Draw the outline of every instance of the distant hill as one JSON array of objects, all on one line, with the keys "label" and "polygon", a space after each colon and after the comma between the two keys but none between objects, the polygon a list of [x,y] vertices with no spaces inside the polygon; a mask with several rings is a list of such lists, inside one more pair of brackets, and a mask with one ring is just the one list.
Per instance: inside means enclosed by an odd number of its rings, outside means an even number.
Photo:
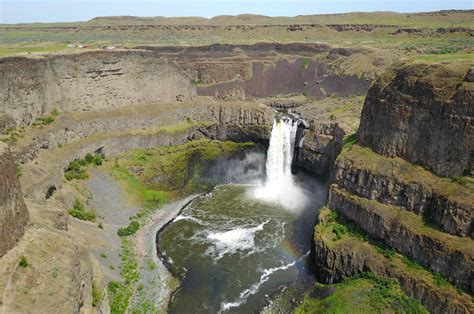
[{"label": "distant hill", "polygon": [[446,10],[433,12],[413,13],[379,12],[359,12],[336,14],[326,14],[304,15],[292,17],[286,17],[282,16],[274,17],[253,14],[227,15],[216,16],[210,19],[202,17],[164,17],[160,16],[154,17],[116,16],[97,17],[83,22],[49,23],[17,24],[15,26],[39,26],[43,27],[48,26],[111,26],[134,25],[216,25],[220,26],[233,25],[281,25],[304,24],[320,24],[324,25],[333,24],[363,24],[394,25],[404,27],[421,27],[426,28],[449,27],[465,27],[474,28],[474,10]]}]

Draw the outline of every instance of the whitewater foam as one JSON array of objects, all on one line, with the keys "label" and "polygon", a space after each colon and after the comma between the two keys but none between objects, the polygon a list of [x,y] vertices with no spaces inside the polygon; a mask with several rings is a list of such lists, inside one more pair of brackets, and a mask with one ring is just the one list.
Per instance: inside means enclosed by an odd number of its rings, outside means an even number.
[{"label": "whitewater foam", "polygon": [[238,307],[242,304],[245,303],[248,297],[258,292],[259,288],[269,279],[272,274],[276,272],[281,270],[285,270],[295,265],[299,261],[305,258],[309,255],[310,251],[309,251],[299,258],[290,263],[277,267],[264,270],[260,278],[259,282],[256,283],[249,288],[242,291],[236,301],[232,302],[228,302],[222,303],[220,313],[227,311],[231,308]]},{"label": "whitewater foam", "polygon": [[208,254],[217,253],[217,259],[221,258],[227,254],[234,254],[240,251],[241,252],[248,250],[252,250],[255,246],[255,237],[257,232],[263,230],[264,226],[271,220],[267,220],[257,226],[248,228],[240,227],[231,230],[220,232],[215,232],[208,234],[207,239],[210,240],[213,246],[208,248],[206,252]]}]

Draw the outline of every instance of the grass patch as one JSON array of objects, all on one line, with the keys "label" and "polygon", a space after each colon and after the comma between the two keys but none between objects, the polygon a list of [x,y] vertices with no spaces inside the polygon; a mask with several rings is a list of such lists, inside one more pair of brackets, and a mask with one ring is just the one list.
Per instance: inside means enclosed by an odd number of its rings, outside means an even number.
[{"label": "grass patch", "polygon": [[393,249],[387,246],[383,245],[379,245],[375,246],[375,248],[378,253],[391,260],[396,256],[397,252]]},{"label": "grass patch", "polygon": [[72,216],[78,219],[86,221],[94,221],[96,217],[95,211],[91,210],[92,211],[86,211],[83,203],[80,199],[76,198],[71,209],[68,210],[68,213]]},{"label": "grass patch", "polygon": [[253,143],[241,143],[214,141],[203,139],[194,141],[181,145],[137,150],[120,155],[111,169],[112,175],[126,183],[130,195],[136,195],[139,200],[144,203],[164,203],[172,193],[188,193],[208,189],[212,183],[202,179],[207,168],[217,159],[253,147]]},{"label": "grass patch", "polygon": [[100,154],[95,154],[87,153],[84,158],[80,159],[76,159],[69,163],[63,176],[69,181],[76,179],[83,180],[88,179],[88,175],[83,167],[91,165],[94,166],[99,166],[103,164],[103,156]]},{"label": "grass patch", "polygon": [[93,307],[96,307],[102,302],[103,298],[103,294],[101,290],[97,286],[94,280],[92,283],[92,303]]},{"label": "grass patch", "polygon": [[121,270],[121,274],[124,281],[122,282],[112,281],[108,283],[109,302],[111,313],[116,314],[120,314],[125,313],[135,289],[135,283],[139,281],[140,275],[138,268],[138,262],[135,256],[132,242],[126,238],[122,238],[122,243],[120,255],[122,263]]},{"label": "grass patch", "polygon": [[355,145],[357,142],[356,133],[351,133],[353,134],[346,135],[343,140],[344,144],[343,145],[342,152],[347,152],[351,150],[354,144]]},{"label": "grass patch", "polygon": [[104,259],[107,259],[109,257],[104,253],[100,253],[100,257]]},{"label": "grass patch", "polygon": [[451,178],[451,181],[457,183],[461,185],[466,186],[469,184],[469,180],[466,177],[462,176],[458,176]]},{"label": "grass patch", "polygon": [[318,286],[326,290],[329,286],[335,289],[328,297],[322,298],[313,298],[308,295],[304,298],[303,304],[299,305],[295,310],[295,314],[318,313],[382,313],[388,312],[403,313],[428,313],[426,309],[417,301],[410,298],[402,291],[399,283],[395,280],[376,276],[371,273],[365,273],[358,277],[349,279],[339,284],[327,286]]},{"label": "grass patch", "polygon": [[21,256],[19,262],[19,266],[25,268],[29,266],[29,264],[25,256],[23,256],[25,255]]},{"label": "grass patch", "polygon": [[145,207],[150,208],[155,208],[163,204],[168,200],[168,195],[164,192],[155,190],[147,187],[139,180],[126,169],[116,162],[111,169],[111,174],[116,178],[123,181],[126,185],[126,187],[130,194],[138,197],[141,203],[143,203]]},{"label": "grass patch", "polygon": [[446,286],[450,284],[444,276],[438,272],[434,272],[436,273],[433,273],[433,277],[434,283],[438,286]]},{"label": "grass patch", "polygon": [[342,217],[338,216],[335,211],[330,211],[328,215],[327,220],[325,224],[326,227],[330,227],[334,236],[333,240],[336,241],[343,239],[344,235],[349,235],[363,241],[368,241],[368,235],[364,230],[354,223]]}]

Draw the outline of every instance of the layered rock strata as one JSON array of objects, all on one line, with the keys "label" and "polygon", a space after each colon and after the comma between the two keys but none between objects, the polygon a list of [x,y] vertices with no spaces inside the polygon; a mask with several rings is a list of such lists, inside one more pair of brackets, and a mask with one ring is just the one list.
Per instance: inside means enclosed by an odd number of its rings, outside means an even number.
[{"label": "layered rock strata", "polygon": [[[319,279],[328,284],[366,272],[397,279],[407,294],[421,301],[430,312],[471,313],[474,305],[468,294],[474,291],[474,248],[473,231],[474,193],[470,171],[473,145],[472,110],[473,88],[468,64],[426,64],[420,63],[391,68],[372,86],[365,101],[359,129],[356,138],[347,138],[342,150],[335,163],[326,213],[320,213],[320,221],[315,230],[313,255]],[[335,213],[344,227],[333,227]],[[441,176],[468,176],[452,179]],[[365,237],[355,236],[359,232],[365,233]],[[341,236],[341,228],[349,233]]]},{"label": "layered rock strata", "polygon": [[29,220],[29,214],[23,199],[21,186],[18,177],[17,167],[13,159],[4,146],[0,143],[0,257],[2,256],[17,243],[23,234],[24,234],[25,228]]},{"label": "layered rock strata", "polygon": [[405,65],[389,70],[377,80],[371,88],[366,99],[357,136],[358,142],[362,145],[369,146],[377,153],[389,156],[399,156],[411,162],[426,166],[438,175],[451,177],[471,174],[474,155],[474,105],[474,82],[468,64],[455,65],[427,64],[422,63]]}]

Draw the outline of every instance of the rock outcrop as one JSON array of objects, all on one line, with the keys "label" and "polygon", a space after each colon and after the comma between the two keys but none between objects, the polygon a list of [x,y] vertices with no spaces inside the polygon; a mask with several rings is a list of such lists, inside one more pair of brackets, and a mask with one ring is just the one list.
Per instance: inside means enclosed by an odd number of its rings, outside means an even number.
[{"label": "rock outcrop", "polygon": [[341,155],[336,162],[333,180],[337,185],[353,194],[388,205],[393,205],[421,216],[426,220],[432,222],[444,231],[453,235],[474,238],[474,201],[471,190],[467,187],[445,178],[440,178],[425,169],[413,165],[400,158],[389,158],[373,153],[370,149],[354,145],[351,150]]},{"label": "rock outcrop", "polygon": [[0,257],[4,255],[8,250],[12,248],[21,237],[24,234],[25,228],[29,220],[29,214],[26,206],[24,202],[18,177],[16,165],[9,153],[0,144]]},{"label": "rock outcrop", "polygon": [[[388,70],[371,88],[365,102],[359,129],[356,138],[346,138],[342,151],[335,163],[327,207],[321,215],[315,230],[313,253],[317,276],[325,283],[332,283],[366,272],[397,279],[405,292],[420,301],[431,313],[471,313],[474,308],[469,296],[474,290],[474,216],[474,194],[471,173],[473,150],[473,86],[469,66],[462,64],[411,64]],[[467,178],[447,178],[462,175]]]},{"label": "rock outcrop", "polygon": [[439,272],[454,284],[468,291],[474,292],[474,242],[469,238],[462,238],[450,236],[436,230],[423,225],[422,219],[416,215],[395,207],[382,204],[352,195],[334,185],[330,189],[328,201],[328,207],[360,226],[370,236],[381,241],[401,253],[420,262],[424,266],[434,272]]},{"label": "rock outcrop", "polygon": [[357,139],[360,144],[371,147],[377,153],[389,156],[398,156],[414,163],[424,165],[437,174],[443,176],[458,176],[471,174],[474,155],[474,128],[473,124],[474,114],[474,83],[468,73],[469,69],[469,64],[454,65],[426,64],[421,63],[399,66],[388,71],[372,86],[367,96],[362,113],[360,127],[357,134]]},{"label": "rock outcrop", "polygon": [[469,295],[456,290],[453,286],[445,285],[439,285],[434,281],[431,272],[407,265],[402,256],[394,253],[387,257],[379,252],[383,252],[372,244],[351,235],[344,235],[341,240],[335,238],[333,222],[331,223],[329,215],[330,211],[326,207],[320,211],[314,235],[313,260],[317,269],[316,275],[319,281],[326,284],[338,282],[345,278],[359,275],[365,272],[371,272],[379,276],[397,279],[406,294],[418,300],[433,313],[470,313],[474,310],[474,306]]},{"label": "rock outcrop", "polygon": [[178,96],[182,99],[190,99],[196,95],[196,88],[191,84],[190,79],[175,65],[163,59],[156,53],[143,51],[101,51],[78,54],[59,55],[36,59],[21,57],[3,58],[0,62],[0,95],[2,95],[0,110],[12,116],[17,123],[30,123],[40,116],[47,115],[54,110],[65,111],[93,111],[147,102],[176,100]]}]

